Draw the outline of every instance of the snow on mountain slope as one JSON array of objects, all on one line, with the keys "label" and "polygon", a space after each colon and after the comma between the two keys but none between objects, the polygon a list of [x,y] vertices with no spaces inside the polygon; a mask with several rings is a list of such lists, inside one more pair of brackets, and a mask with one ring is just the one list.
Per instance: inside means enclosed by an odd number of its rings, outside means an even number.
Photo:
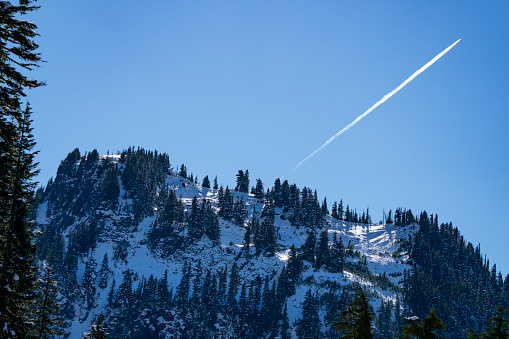
[{"label": "snow on mountain slope", "polygon": [[[120,181],[120,191],[117,210],[102,209],[94,212],[100,212],[105,218],[104,230],[95,248],[86,255],[79,258],[77,274],[78,285],[82,282],[86,261],[93,257],[99,266],[106,253],[110,259],[111,273],[108,282],[109,287],[115,278],[117,287],[128,268],[134,272],[134,288],[145,277],[153,276],[161,279],[167,270],[169,288],[175,291],[182,276],[183,265],[187,260],[194,269],[199,261],[204,268],[217,272],[236,263],[240,270],[241,281],[252,281],[258,276],[276,279],[288,259],[289,250],[291,246],[301,247],[306,240],[308,229],[292,226],[290,222],[281,218],[283,211],[276,207],[275,225],[278,230],[278,250],[274,256],[255,255],[254,245],[250,246],[250,257],[241,254],[245,229],[220,218],[221,237],[219,246],[215,245],[205,236],[199,241],[166,257],[149,249],[147,235],[158,213],[154,206],[154,216],[144,218],[137,225],[123,225],[123,218],[129,214],[119,207],[133,204],[133,199],[127,197],[125,187]],[[392,225],[375,225],[357,224],[337,220],[326,215],[325,225],[331,242],[334,233],[341,238],[345,248],[350,244],[354,250],[348,260],[352,265],[364,261],[371,275],[380,275],[384,272],[393,287],[383,288],[370,281],[369,276],[346,268],[343,273],[330,273],[323,269],[316,269],[305,261],[302,282],[297,288],[296,294],[287,300],[290,325],[301,317],[301,305],[308,288],[319,293],[325,293],[331,281],[344,286],[356,282],[361,284],[368,290],[373,308],[377,309],[382,299],[395,300],[399,281],[404,269],[409,267],[405,263],[407,256],[398,250],[401,239],[407,239],[416,232],[418,226],[396,227]],[[208,199],[218,211],[218,190],[203,187],[177,175],[169,174],[163,184],[182,199],[183,203],[189,208],[194,197]],[[109,288],[103,289],[97,288],[96,302],[89,313],[83,311],[82,305],[76,304],[75,317],[70,328],[70,338],[80,338],[82,333],[89,327],[94,316],[105,311]],[[247,220],[251,220],[254,215],[259,217],[263,207],[263,202],[252,195],[235,191],[231,193],[246,203],[248,214]],[[36,221],[42,226],[51,223],[56,214],[52,214],[46,201],[39,205]],[[128,243],[126,260],[112,260],[115,247],[122,239]],[[63,236],[68,238],[72,231],[78,224],[86,221],[89,216],[75,219],[74,223],[62,232]],[[106,161],[118,166],[121,171],[123,166],[119,162],[120,156],[100,156],[101,161]]]}]

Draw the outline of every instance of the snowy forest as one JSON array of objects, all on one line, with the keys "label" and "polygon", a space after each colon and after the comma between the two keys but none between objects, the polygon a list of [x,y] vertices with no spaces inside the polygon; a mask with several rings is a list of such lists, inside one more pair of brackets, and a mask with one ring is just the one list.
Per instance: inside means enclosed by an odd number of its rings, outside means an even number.
[{"label": "snowy forest", "polygon": [[[23,16],[38,9],[35,1],[21,0],[16,4],[0,0],[0,338],[508,338],[509,275],[505,276],[483,254],[480,246],[466,240],[451,222],[441,223],[437,214],[403,207],[391,208],[380,221],[373,219],[370,209],[358,210],[339,197],[320,198],[316,190],[278,179],[266,184],[260,178],[252,180],[248,169],[238,171],[235,179],[204,175],[201,179],[183,164],[172,164],[169,154],[134,146],[105,156],[96,150],[83,152],[75,148],[62,160],[54,178],[41,187],[35,181],[38,171],[34,158],[37,152],[27,91],[45,84],[26,75],[43,63],[35,42],[37,24],[23,20]],[[230,188],[221,181],[237,183]]]}]

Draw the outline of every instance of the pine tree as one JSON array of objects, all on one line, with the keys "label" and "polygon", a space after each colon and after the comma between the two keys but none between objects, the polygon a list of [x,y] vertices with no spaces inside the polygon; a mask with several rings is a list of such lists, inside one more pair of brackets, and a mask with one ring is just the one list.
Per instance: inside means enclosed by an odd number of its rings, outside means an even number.
[{"label": "pine tree", "polygon": [[202,185],[203,187],[210,188],[210,181],[208,175],[207,175],[203,178]]},{"label": "pine tree", "polygon": [[369,303],[361,287],[359,286],[357,295],[353,302],[349,305],[345,311],[341,312],[341,318],[339,323],[335,323],[333,327],[340,328],[344,333],[341,338],[350,339],[372,339],[371,324],[374,315],[369,308]]},{"label": "pine tree", "polygon": [[41,86],[43,83],[29,78],[20,71],[17,67],[24,71],[36,68],[41,61],[40,54],[35,52],[39,46],[32,40],[38,35],[35,31],[37,27],[34,23],[17,18],[17,16],[22,16],[38,9],[41,6],[34,6],[32,0],[21,0],[17,6],[5,1],[0,1],[0,62],[2,90],[0,92],[0,106],[6,106],[14,110],[18,110],[21,106],[21,98],[25,96],[25,89],[29,89]]},{"label": "pine tree", "polygon": [[[431,309],[429,313],[423,321],[419,321],[420,319],[415,316],[404,318],[406,325],[402,327],[403,332],[403,336],[399,335],[397,337],[407,339],[416,337],[414,338],[432,339],[439,338],[436,333],[436,332],[441,330],[445,328],[445,326],[440,319],[436,314],[434,309]],[[498,336],[493,338],[499,338]]]},{"label": "pine tree", "polygon": [[308,235],[306,239],[304,244],[302,246],[302,259],[307,261],[311,263],[314,267],[315,260],[316,238],[315,233],[313,232],[308,232]]},{"label": "pine tree", "polygon": [[203,226],[203,222],[201,210],[203,210],[203,201],[202,204],[202,209],[199,208],[197,198],[195,195],[192,201],[191,210],[189,214],[188,223],[188,228],[189,236],[194,240],[199,240],[202,236],[204,232]]},{"label": "pine tree", "polygon": [[113,204],[115,207],[118,202],[118,199],[120,191],[118,176],[119,175],[118,170],[116,166],[112,166],[105,171],[104,177],[102,186],[104,194],[103,199]]},{"label": "pine tree", "polygon": [[333,240],[331,248],[331,268],[332,272],[338,273],[343,272],[343,268],[345,260],[344,248],[343,243],[341,237],[338,241],[337,237],[337,233],[334,233],[333,238]]},{"label": "pine tree", "polygon": [[85,265],[85,271],[83,277],[82,286],[83,292],[87,305],[87,309],[89,310],[93,307],[95,300],[96,285],[95,287],[96,280],[96,268],[97,264],[94,258],[91,256]]},{"label": "pine tree", "polygon": [[506,316],[507,311],[502,308],[504,307],[498,306],[496,310],[496,314],[491,318],[489,320],[490,324],[487,330],[482,333],[481,337],[475,333],[475,331],[470,334],[468,338],[471,339],[505,339],[509,338],[509,329],[508,320]]},{"label": "pine tree", "polygon": [[296,331],[299,339],[316,339],[321,338],[320,331],[321,324],[320,319],[318,314],[318,310],[317,301],[312,292],[310,288],[306,294],[302,306],[302,319],[298,322]]},{"label": "pine tree", "polygon": [[97,319],[90,327],[90,332],[87,332],[83,333],[83,338],[86,339],[105,339],[107,338],[109,334],[107,331],[107,329],[103,323],[104,319],[104,318],[103,314],[99,314],[98,318]]},{"label": "pine tree", "polygon": [[[36,299],[35,289],[36,275],[36,269],[32,263],[35,252],[34,237],[31,224],[27,221],[36,183],[30,181],[39,171],[35,169],[34,156],[38,153],[31,151],[35,145],[32,133],[30,114],[31,110],[27,103],[25,111],[19,114],[12,110],[14,123],[5,125],[6,120],[0,119],[0,150],[2,154],[0,161],[0,260],[2,264],[0,274],[0,329],[17,337],[24,337],[31,327],[31,305]],[[5,8],[7,2],[2,2],[3,7],[0,11],[0,17],[4,18],[7,10],[9,19],[18,10],[16,6]],[[12,128],[14,133],[7,135],[4,133]],[[3,32],[5,28],[3,20],[0,28]],[[4,59],[0,57],[0,63],[5,63]],[[1,53],[4,47],[0,45]]]},{"label": "pine tree", "polygon": [[328,243],[328,234],[327,230],[325,230],[320,233],[320,237],[318,243],[316,254],[316,268],[321,268],[324,264],[329,270],[330,268],[330,262],[331,256]]},{"label": "pine tree", "polygon": [[109,262],[107,253],[105,253],[101,264],[99,276],[99,288],[104,289],[107,287],[109,275],[111,274],[111,271],[109,267]]},{"label": "pine tree", "polygon": [[218,189],[218,184],[217,175],[216,175],[213,182],[213,189]]},{"label": "pine tree", "polygon": [[63,319],[60,315],[60,305],[57,299],[59,291],[53,268],[51,267],[49,263],[43,262],[38,287],[39,293],[39,299],[35,311],[35,326],[34,337],[43,338],[53,338],[56,336],[61,336],[65,333],[61,329],[64,324]]},{"label": "pine tree", "polygon": [[263,183],[259,177],[257,180],[256,178],[256,186],[254,192],[255,197],[259,199],[263,199],[264,195],[264,188]]}]

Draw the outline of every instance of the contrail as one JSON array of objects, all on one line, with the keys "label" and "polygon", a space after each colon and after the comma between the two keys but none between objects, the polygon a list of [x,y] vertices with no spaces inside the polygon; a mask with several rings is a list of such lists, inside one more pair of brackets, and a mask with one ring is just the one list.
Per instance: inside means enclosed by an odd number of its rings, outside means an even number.
[{"label": "contrail", "polygon": [[439,59],[457,44],[461,39],[459,39],[423,66],[397,87],[389,93],[385,95],[377,102],[365,112],[359,116],[352,122],[329,139],[325,143],[312,153],[296,165],[291,172],[292,173],[302,164],[313,156],[320,151],[329,144],[336,138],[349,129],[374,110],[380,105],[386,101],[400,90],[416,77],[423,72]]}]

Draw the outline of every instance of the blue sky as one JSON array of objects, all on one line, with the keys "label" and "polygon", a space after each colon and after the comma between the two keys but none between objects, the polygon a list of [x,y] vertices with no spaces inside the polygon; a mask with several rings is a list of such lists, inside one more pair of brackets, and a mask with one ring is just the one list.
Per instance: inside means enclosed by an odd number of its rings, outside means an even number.
[{"label": "blue sky", "polygon": [[481,249],[505,276],[509,271],[507,256],[509,189],[509,118],[507,113],[509,86],[508,2],[501,1],[484,2],[468,1],[320,1],[213,1],[53,1],[40,2],[41,9],[29,18],[38,25],[40,51],[47,62],[34,74],[48,85],[30,92],[41,173],[38,181],[44,184],[55,173],[59,163],[75,146],[84,151],[114,152],[132,145],[169,153],[173,165],[184,163],[198,177],[217,175],[223,185],[234,185],[236,171],[249,168],[252,181],[259,176],[268,187],[299,162],[454,41],[463,39],[456,47],[389,100],[290,175],[289,181],[318,190],[321,200],[325,195],[330,203],[340,199],[359,210],[368,208],[377,221],[385,210],[403,207],[437,213],[441,222],[453,221],[468,241],[481,244]]}]

